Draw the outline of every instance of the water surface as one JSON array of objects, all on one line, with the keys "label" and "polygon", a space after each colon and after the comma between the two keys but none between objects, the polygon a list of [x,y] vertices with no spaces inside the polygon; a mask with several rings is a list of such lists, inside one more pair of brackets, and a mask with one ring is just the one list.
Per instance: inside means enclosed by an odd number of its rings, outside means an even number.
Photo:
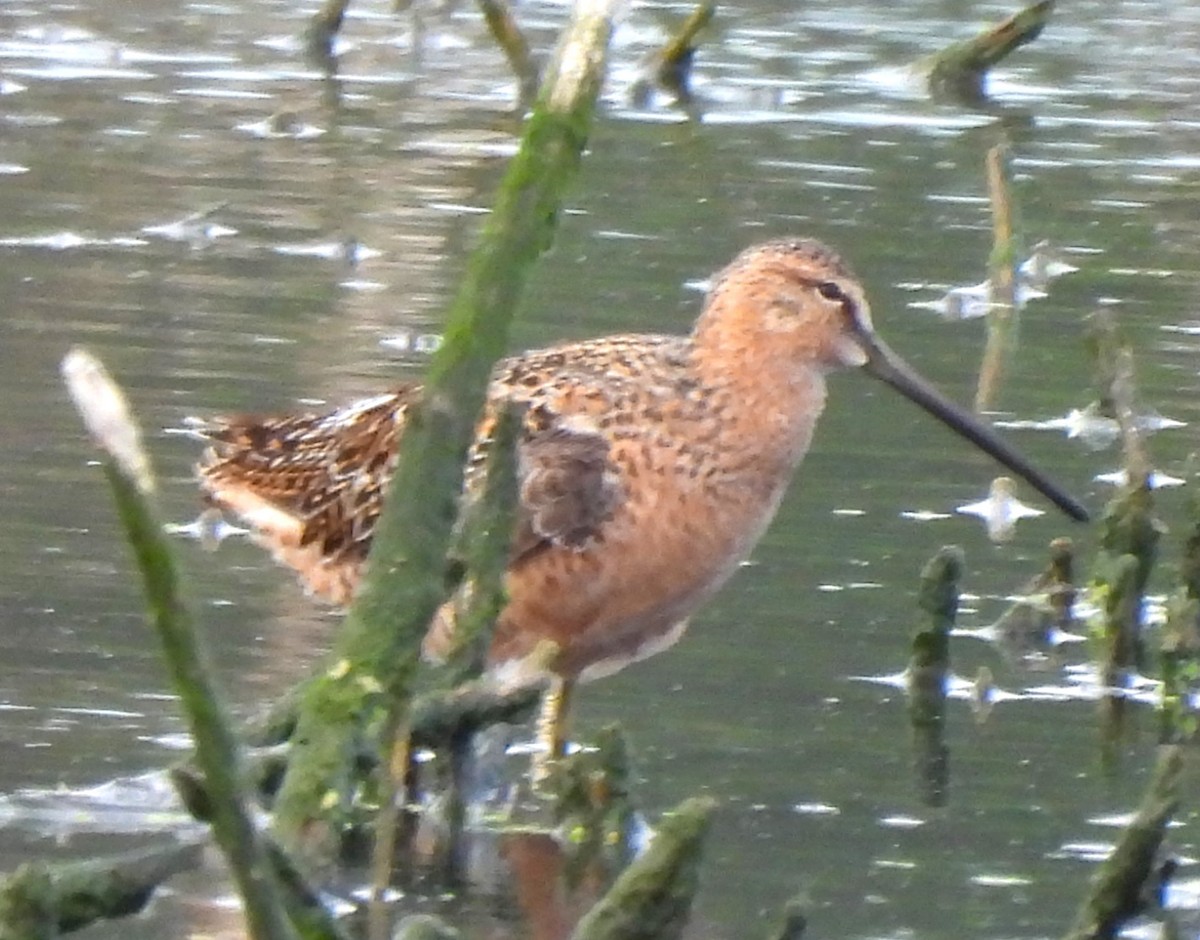
[{"label": "water surface", "polygon": [[[102,479],[56,377],[68,347],[84,342],[123,380],[148,430],[169,514],[183,523],[196,515],[189,441],[158,432],[193,414],[341,402],[420,374],[515,136],[514,85],[473,7],[443,6],[396,18],[377,3],[352,8],[336,83],[306,66],[293,41],[308,10],[281,3],[11,3],[0,10],[0,432],[6,524],[0,534],[1,735],[7,749],[0,792],[93,786],[160,767],[175,755],[182,726],[149,637]],[[1136,351],[1142,403],[1189,424],[1150,439],[1157,467],[1183,477],[1197,417],[1197,135],[1200,130],[1200,8],[1181,2],[1077,3],[993,76],[990,112],[927,100],[901,69],[1008,8],[909,3],[728,3],[698,59],[692,120],[666,99],[630,104],[637,63],[687,9],[663,3],[634,5],[615,39],[614,66],[588,156],[553,249],[540,265],[513,334],[517,348],[614,331],[685,331],[700,306],[696,285],[748,243],[779,234],[812,234],[842,249],[867,285],[881,333],[953,398],[972,400],[985,333],[982,320],[949,321],[923,306],[984,277],[991,238],[983,165],[993,144],[1010,145],[1020,223],[1028,245],[1046,238],[1077,268],[1026,307],[995,406],[1003,419],[1039,422],[1092,400],[1080,320],[1098,304],[1112,304]],[[1072,669],[1086,660],[1079,643],[1031,665],[977,639],[955,639],[955,671],[969,679],[984,665],[1011,694],[980,724],[964,701],[949,707],[950,800],[930,809],[912,773],[904,694],[878,679],[904,668],[918,569],[944,542],[962,544],[968,557],[964,627],[990,624],[1060,533],[1076,537],[1085,566],[1093,534],[1048,511],[999,547],[953,507],[982,497],[996,468],[887,390],[851,374],[832,379],[830,407],[796,484],[752,560],[672,651],[583,692],[575,720],[581,738],[619,720],[636,748],[639,799],[652,817],[693,792],[721,799],[695,918],[697,937],[751,936],[799,888],[809,897],[813,931],[832,937],[1041,937],[1062,933],[1119,815],[1135,807],[1156,742],[1151,707],[1139,706],[1112,773],[1101,765],[1095,705]],[[252,547],[231,539],[214,555],[184,543],[180,551],[223,678],[244,709],[285,689],[315,661],[337,623]],[[0,863],[143,842],[145,826],[175,822],[99,811],[73,820],[27,812],[0,831]],[[1099,510],[1111,490],[1092,478],[1117,466],[1115,450],[1093,451],[1061,433],[1009,430],[1018,445]],[[199,929],[216,929],[221,916],[186,879],[178,897],[132,929],[158,938],[182,910]],[[518,11],[536,49],[548,49],[566,9],[528,1]],[[1184,883],[1196,883],[1194,807],[1174,841]],[[1183,491],[1162,493],[1169,560],[1183,534]]]}]

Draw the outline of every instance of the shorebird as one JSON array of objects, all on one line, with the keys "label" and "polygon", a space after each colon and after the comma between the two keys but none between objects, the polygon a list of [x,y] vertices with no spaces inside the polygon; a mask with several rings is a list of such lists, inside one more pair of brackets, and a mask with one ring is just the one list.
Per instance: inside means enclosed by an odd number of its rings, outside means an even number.
[{"label": "shorebird", "polygon": [[[904,363],[874,332],[864,290],[841,257],[814,239],[781,239],[748,248],[714,278],[695,327],[687,336],[619,335],[526,352],[496,365],[468,467],[480,467],[497,410],[513,402],[526,408],[518,459],[520,505],[506,578],[507,603],[495,624],[487,675],[503,688],[552,680],[543,714],[553,752],[560,748],[568,694],[576,683],[606,675],[675,643],[693,612],[725,582],[763,534],[808,447],[825,402],[827,373],[859,367],[900,392],[1027,481],[1072,518],[1085,520],[1087,511],[974,416],[948,401]],[[195,422],[195,429],[212,442],[197,468],[206,500],[240,517],[279,561],[294,569],[311,592],[340,604],[352,598],[368,552],[385,487],[402,443],[406,412],[422,391],[412,384],[328,413],[281,417],[237,417]],[[453,604],[447,603],[433,620],[424,645],[427,656],[442,657],[454,641]]]}]

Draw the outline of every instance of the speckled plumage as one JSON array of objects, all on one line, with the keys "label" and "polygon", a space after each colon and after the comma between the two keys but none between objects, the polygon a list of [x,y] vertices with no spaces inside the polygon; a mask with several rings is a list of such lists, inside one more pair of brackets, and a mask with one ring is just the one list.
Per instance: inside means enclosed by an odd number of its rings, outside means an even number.
[{"label": "speckled plumage", "polygon": [[[490,657],[490,673],[505,686],[536,679],[546,669],[567,682],[603,675],[675,642],[692,612],[726,580],[768,525],[797,463],[802,459],[825,401],[825,373],[838,367],[865,366],[912,398],[891,354],[873,334],[863,292],[842,260],[815,240],[777,240],[746,250],[714,279],[702,313],[689,336],[624,335],[520,354],[497,365],[469,467],[478,469],[497,407],[511,400],[528,405],[518,456],[521,505],[507,580],[508,602],[498,621]],[[278,559],[295,569],[313,592],[344,603],[354,591],[403,434],[405,411],[422,391],[413,384],[323,416],[224,419],[203,423],[200,430],[213,441],[198,470],[208,500],[245,518]],[[425,648],[433,656],[444,650],[454,630],[449,604],[433,623]],[[995,454],[999,446],[975,435],[971,438]],[[949,423],[967,419],[939,413]]]}]

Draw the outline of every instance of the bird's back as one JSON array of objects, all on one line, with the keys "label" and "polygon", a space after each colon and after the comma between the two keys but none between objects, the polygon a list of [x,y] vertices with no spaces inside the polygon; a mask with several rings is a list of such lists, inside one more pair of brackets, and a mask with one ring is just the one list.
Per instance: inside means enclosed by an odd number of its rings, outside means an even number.
[{"label": "bird's back", "polygon": [[[278,561],[294,569],[311,592],[335,603],[347,603],[356,585],[373,536],[388,480],[394,470],[409,409],[421,398],[421,385],[410,384],[326,413],[234,416],[192,422],[195,430],[211,442],[197,468],[206,500],[243,518]],[[609,464],[610,442],[627,437],[641,425],[632,417],[639,404],[652,413],[675,396],[686,377],[686,342],[683,338],[644,335],[616,337],[537,350],[499,362],[489,387],[488,400],[468,457],[467,487],[476,486],[475,471],[483,466],[495,417],[508,402],[526,406],[521,452],[526,513],[515,541],[514,556],[524,555],[548,532],[550,537],[577,548],[592,537],[612,498],[613,469]]]}]

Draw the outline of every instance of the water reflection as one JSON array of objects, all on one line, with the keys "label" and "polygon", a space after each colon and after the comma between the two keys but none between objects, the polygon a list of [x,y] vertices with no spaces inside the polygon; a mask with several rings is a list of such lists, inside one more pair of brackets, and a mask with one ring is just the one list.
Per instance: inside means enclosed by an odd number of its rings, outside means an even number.
[{"label": "water reflection", "polygon": [[[1153,489],[1181,486],[1187,482],[1184,478],[1177,477],[1155,470],[1151,470],[1145,476],[1145,485]],[[1092,479],[1109,485],[1123,488],[1129,485],[1129,474],[1124,468],[1114,471],[1098,474]]]},{"label": "water reflection", "polygon": [[181,837],[202,835],[206,827],[193,819],[184,810],[167,775],[159,771],[135,776],[108,780],[94,786],[72,789],[58,788],[51,790],[28,788],[0,795],[0,827],[29,829],[39,834],[65,840],[87,833],[143,835],[157,831]]},{"label": "water reflection", "polygon": [[966,515],[975,516],[983,521],[990,540],[994,542],[1009,541],[1015,534],[1016,525],[1021,519],[1034,518],[1043,515],[1043,511],[1027,505],[1016,498],[1015,491],[1015,481],[1006,475],[993,479],[987,499],[956,507],[955,512]]},{"label": "water reflection", "polygon": [[214,215],[227,206],[223,204],[195,212],[174,221],[143,226],[140,231],[144,234],[170,241],[184,242],[194,249],[199,249],[219,239],[237,235],[238,229],[220,223],[212,219]]},{"label": "water reflection", "polygon": [[168,524],[165,528],[166,533],[193,539],[211,550],[215,550],[225,538],[247,536],[251,533],[249,529],[232,524],[225,520],[222,514],[216,510],[205,510],[192,522],[181,524]]},{"label": "water reflection", "polygon": [[[1100,402],[1093,402],[1082,409],[1072,409],[1064,416],[1042,420],[1029,420],[1001,419],[994,422],[1000,428],[1063,431],[1069,439],[1077,439],[1089,449],[1097,451],[1110,447],[1116,442],[1120,434],[1120,426],[1116,419],[1103,413]],[[1162,430],[1186,427],[1187,423],[1166,417],[1151,409],[1133,416],[1133,428],[1144,435]]]}]

